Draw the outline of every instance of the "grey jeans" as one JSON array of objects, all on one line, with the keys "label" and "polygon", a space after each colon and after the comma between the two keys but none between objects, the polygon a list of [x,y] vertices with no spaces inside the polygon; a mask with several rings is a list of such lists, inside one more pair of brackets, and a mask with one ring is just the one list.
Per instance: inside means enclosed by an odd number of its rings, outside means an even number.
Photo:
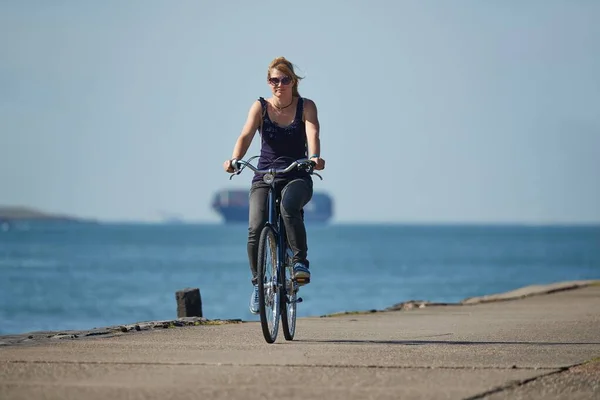
[{"label": "grey jeans", "polygon": [[[286,184],[276,185],[276,190],[281,192],[280,210],[285,227],[289,246],[293,253],[293,262],[301,262],[308,266],[307,253],[307,237],[302,212],[303,207],[311,200],[313,192],[313,183],[310,179],[295,179]],[[268,218],[268,197],[269,185],[260,180],[252,184],[249,196],[249,221],[247,250],[253,284],[257,284],[257,276],[258,248],[261,232]]]}]

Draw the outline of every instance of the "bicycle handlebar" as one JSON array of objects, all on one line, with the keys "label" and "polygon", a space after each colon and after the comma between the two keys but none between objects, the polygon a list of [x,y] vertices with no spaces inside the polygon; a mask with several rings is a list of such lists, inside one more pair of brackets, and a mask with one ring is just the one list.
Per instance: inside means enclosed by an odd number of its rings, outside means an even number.
[{"label": "bicycle handlebar", "polygon": [[275,168],[262,169],[262,170],[255,167],[247,161],[243,160],[233,159],[231,160],[231,164],[234,169],[234,174],[240,174],[242,169],[241,170],[240,165],[244,167],[248,167],[254,172],[262,175],[269,174],[274,176],[280,174],[285,174],[290,172],[296,168],[301,168],[306,166],[308,172],[311,174],[317,175],[322,181],[322,177],[320,175],[313,171],[313,167],[317,164],[315,162],[309,159],[305,158],[294,161],[287,167],[283,169],[273,169]]}]

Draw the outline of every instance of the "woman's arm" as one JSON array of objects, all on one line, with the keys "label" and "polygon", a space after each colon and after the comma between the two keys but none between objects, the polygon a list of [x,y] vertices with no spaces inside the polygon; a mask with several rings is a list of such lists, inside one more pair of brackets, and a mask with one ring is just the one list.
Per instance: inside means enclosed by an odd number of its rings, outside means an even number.
[{"label": "woman's arm", "polygon": [[254,136],[258,128],[259,128],[262,116],[262,107],[259,101],[256,101],[251,107],[248,113],[247,119],[238,138],[237,139],[232,153],[232,157],[224,162],[224,168],[226,172],[234,172],[231,162],[232,159],[242,159],[246,153],[252,142]]},{"label": "woman's arm", "polygon": [[309,155],[309,157],[316,163],[315,170],[323,170],[325,166],[325,160],[320,157],[320,126],[318,118],[318,113],[316,105],[311,99],[304,99],[304,110],[306,133]]}]

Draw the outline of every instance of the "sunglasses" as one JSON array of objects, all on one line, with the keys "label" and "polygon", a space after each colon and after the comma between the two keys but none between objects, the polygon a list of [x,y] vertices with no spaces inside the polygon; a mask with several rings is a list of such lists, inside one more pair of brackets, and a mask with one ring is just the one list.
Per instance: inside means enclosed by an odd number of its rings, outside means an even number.
[{"label": "sunglasses", "polygon": [[274,86],[278,84],[285,85],[289,85],[292,81],[293,80],[289,77],[287,76],[281,77],[283,78],[272,77],[268,79],[269,83]]}]

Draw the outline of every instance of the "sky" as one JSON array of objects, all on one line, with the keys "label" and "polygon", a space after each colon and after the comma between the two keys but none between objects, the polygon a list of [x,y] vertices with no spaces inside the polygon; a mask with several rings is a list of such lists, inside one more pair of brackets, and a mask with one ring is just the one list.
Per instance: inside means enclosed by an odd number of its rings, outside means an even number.
[{"label": "sky", "polygon": [[[321,155],[327,162],[322,181],[315,177],[315,190],[330,193],[336,202],[333,223],[519,223],[529,224],[600,223],[600,2],[590,0],[416,1],[205,1],[111,0],[101,2],[24,0],[0,2],[0,205],[23,205],[43,210],[108,221],[160,221],[166,214],[194,222],[218,222],[221,218],[209,207],[216,190],[249,187],[250,171],[229,180],[221,165],[229,157],[254,100],[271,95],[266,82],[267,66],[274,57],[285,56],[298,67],[301,95],[316,101],[321,127]],[[259,154],[259,138],[257,134],[247,156]]]}]

